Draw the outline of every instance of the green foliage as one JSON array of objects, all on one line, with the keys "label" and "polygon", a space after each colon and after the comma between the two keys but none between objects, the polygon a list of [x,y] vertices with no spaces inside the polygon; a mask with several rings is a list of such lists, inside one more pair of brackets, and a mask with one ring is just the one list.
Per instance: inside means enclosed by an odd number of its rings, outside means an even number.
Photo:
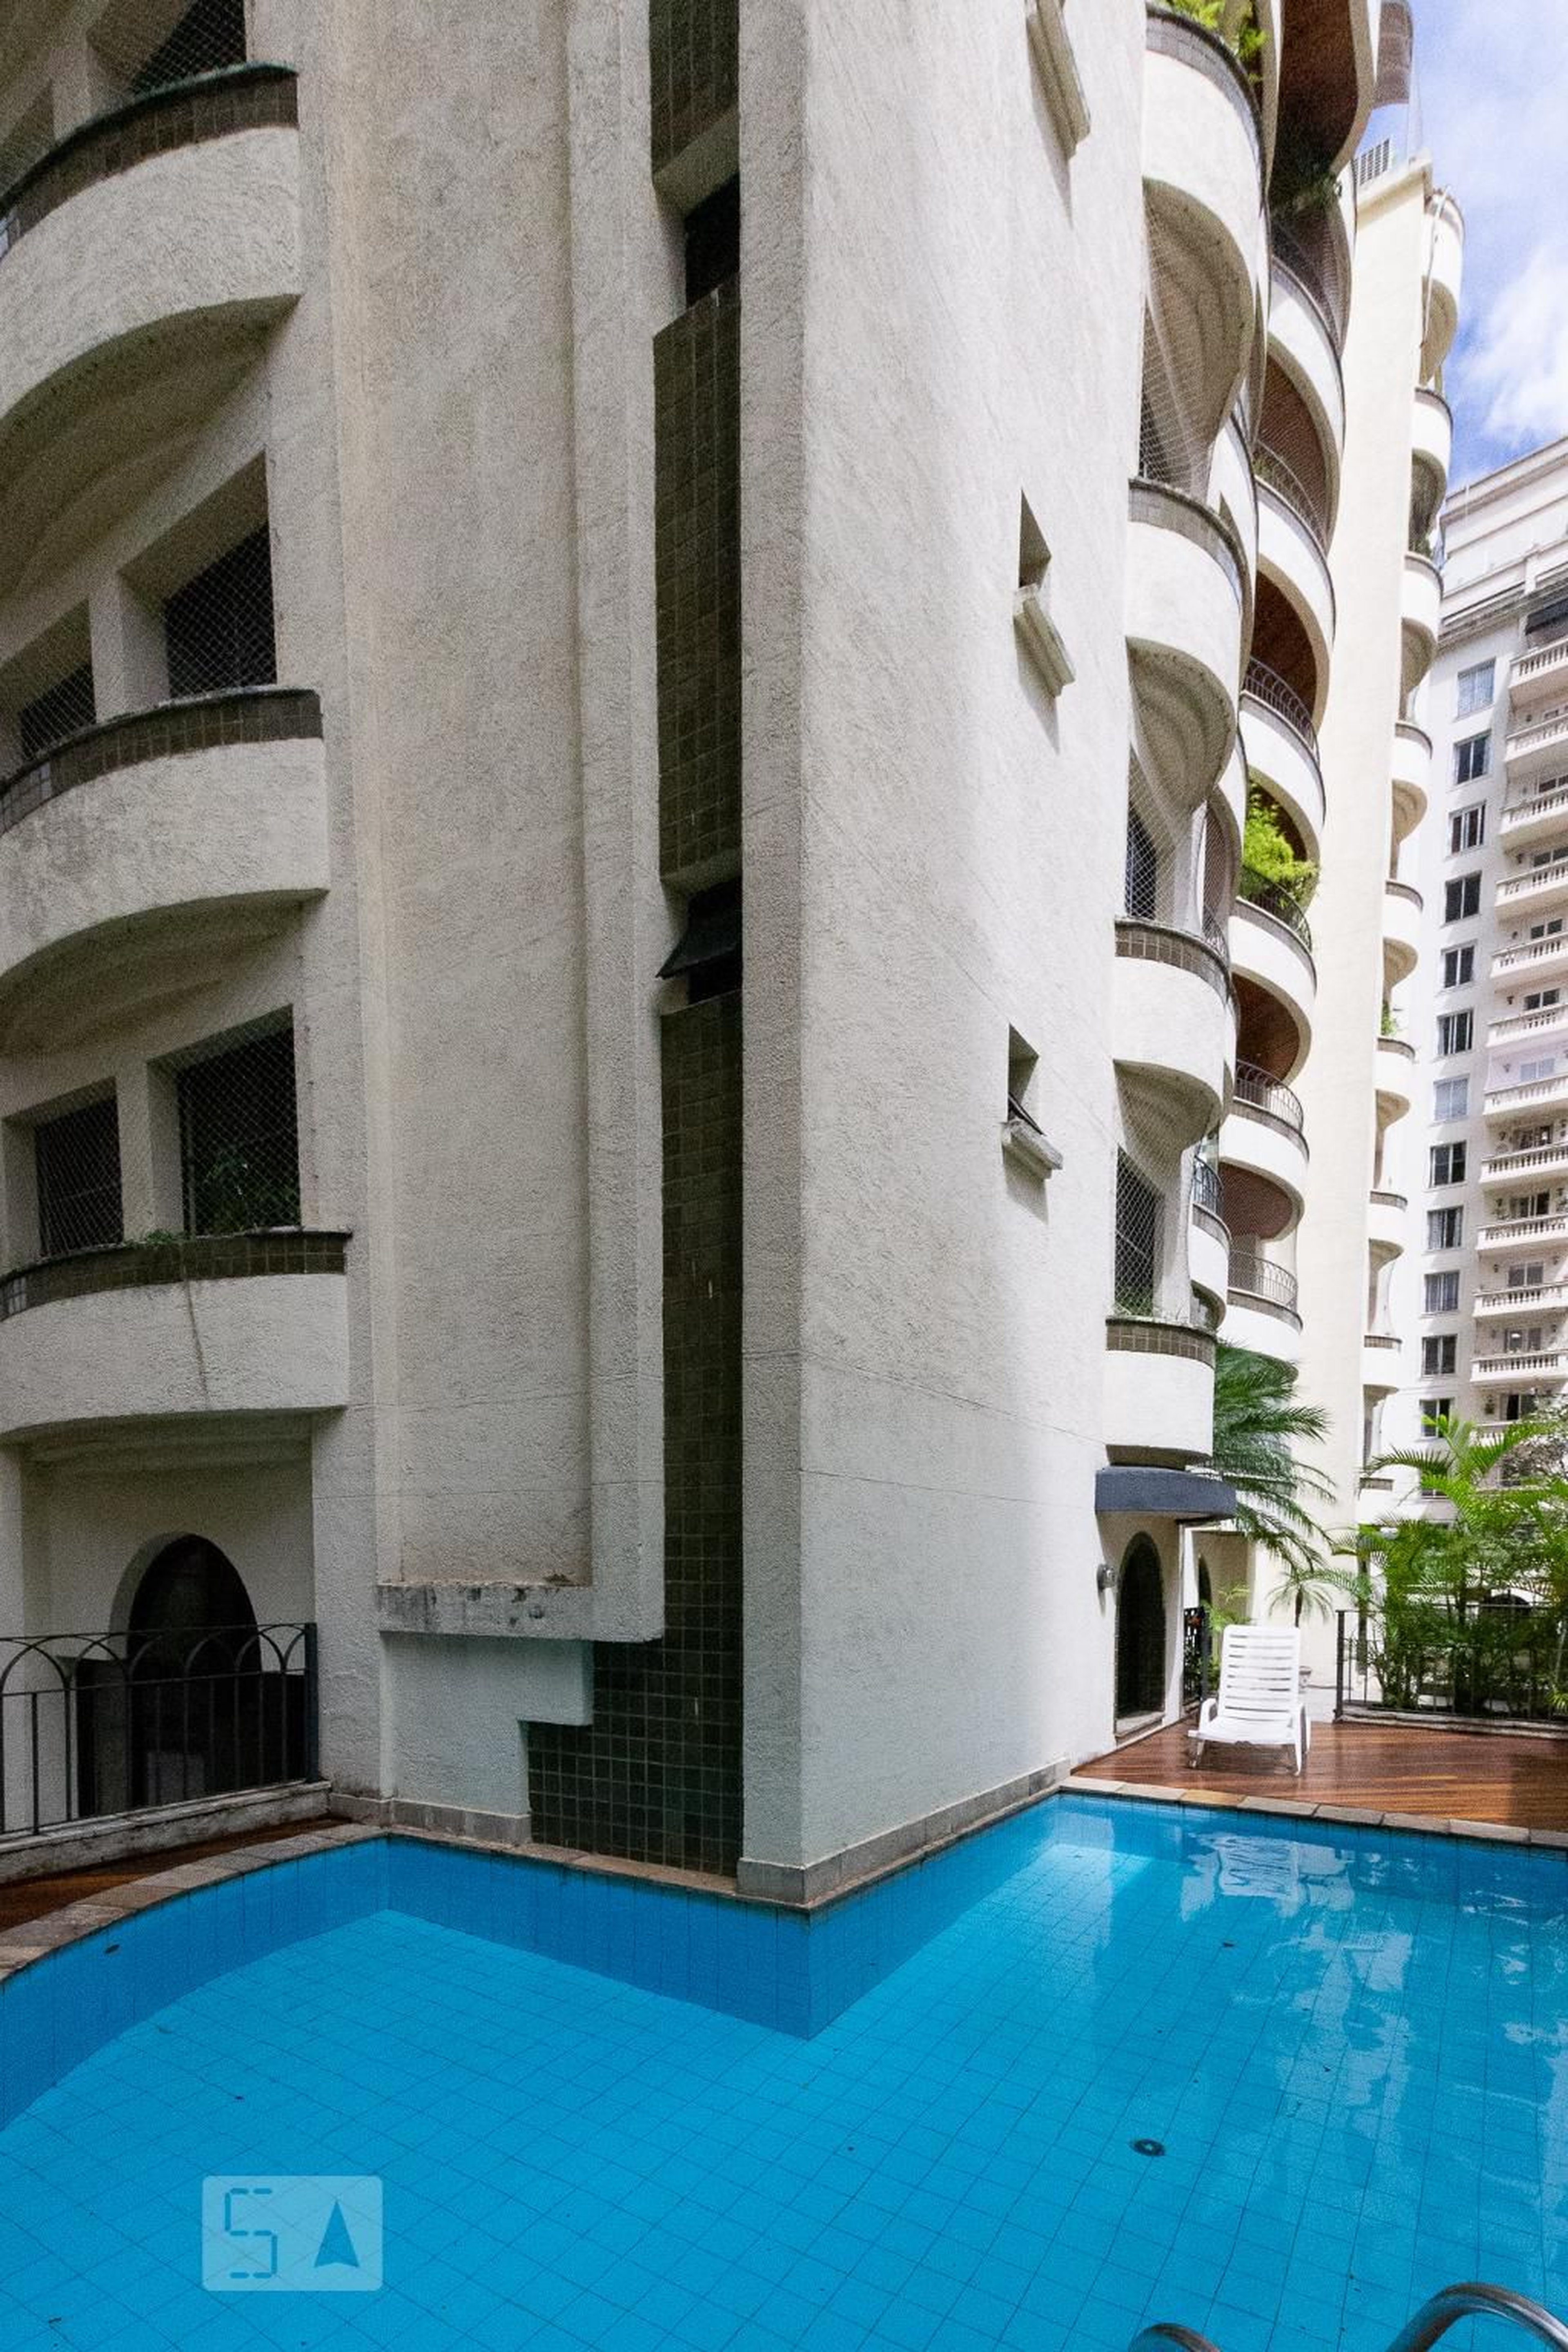
[{"label": "green foliage", "polygon": [[1283,1571],[1282,1590],[1293,1600],[1297,1622],[1308,1609],[1327,1608],[1326,1592],[1344,1589],[1355,1580],[1325,1559],[1325,1538],[1308,1505],[1332,1500],[1333,1489],[1317,1470],[1302,1461],[1297,1449],[1323,1441],[1328,1421],[1321,1410],[1297,1401],[1294,1368],[1221,1341],[1216,1347],[1213,1453],[1214,1470],[1236,1490],[1235,1523],[1241,1533],[1276,1556]]},{"label": "green foliage", "polygon": [[1436,1698],[1463,1714],[1538,1716],[1559,1710],[1568,1644],[1568,1422],[1558,1416],[1549,1423],[1521,1422],[1492,1430],[1445,1416],[1430,1423],[1428,1444],[1379,1457],[1371,1471],[1398,1468],[1414,1474],[1420,1495],[1438,1514],[1364,1526],[1341,1542],[1379,1590],[1378,1613],[1368,1621],[1365,1657],[1389,1706],[1410,1708]]},{"label": "green foliage", "polygon": [[1385,1000],[1382,1005],[1380,1022],[1380,1035],[1384,1038],[1399,1038],[1403,1034],[1401,1024],[1391,1004]]},{"label": "green foliage", "polygon": [[1269,190],[1269,210],[1276,222],[1302,222],[1332,211],[1339,202],[1339,176],[1331,159],[1308,137],[1289,124],[1281,123]]},{"label": "green foliage", "polygon": [[1237,58],[1253,80],[1257,80],[1265,44],[1251,1],[1239,19],[1232,0],[1163,0],[1162,4],[1221,38]]},{"label": "green foliage", "polygon": [[1254,780],[1249,784],[1242,856],[1244,867],[1293,897],[1303,908],[1309,904],[1318,880],[1318,867],[1312,861],[1300,856],[1283,828],[1276,804]]}]

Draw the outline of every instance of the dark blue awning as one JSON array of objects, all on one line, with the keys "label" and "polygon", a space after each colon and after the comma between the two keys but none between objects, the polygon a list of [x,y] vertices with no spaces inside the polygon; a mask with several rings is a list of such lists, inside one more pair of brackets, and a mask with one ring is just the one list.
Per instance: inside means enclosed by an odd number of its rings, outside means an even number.
[{"label": "dark blue awning", "polygon": [[1097,1473],[1095,1505],[1098,1515],[1116,1514],[1194,1522],[1223,1519],[1233,1515],[1236,1500],[1235,1489],[1217,1477],[1199,1472],[1136,1465],[1110,1466]]}]

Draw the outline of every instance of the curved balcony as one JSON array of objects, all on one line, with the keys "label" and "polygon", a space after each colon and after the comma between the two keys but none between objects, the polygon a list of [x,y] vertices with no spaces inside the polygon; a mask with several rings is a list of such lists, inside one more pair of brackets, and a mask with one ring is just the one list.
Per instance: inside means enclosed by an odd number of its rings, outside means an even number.
[{"label": "curved balcony", "polygon": [[1261,447],[1255,454],[1259,514],[1258,571],[1274,583],[1288,602],[1309,639],[1317,677],[1326,690],[1336,624],[1336,606],[1321,521],[1313,499],[1286,462]]},{"label": "curved balcony", "polygon": [[1238,860],[1244,837],[1248,785],[1247,764],[1239,731],[1229,758],[1210,799],[1209,809],[1222,824],[1234,856]]},{"label": "curved balcony", "polygon": [[264,1233],[129,1244],[42,1262],[0,1279],[0,1435],[12,1440],[96,1423],[123,1423],[174,1417],[308,1413],[341,1408],[349,1402],[345,1234],[280,1229]]},{"label": "curved balcony", "polygon": [[1300,1039],[1299,1066],[1310,1047],[1317,983],[1309,926],[1298,903],[1276,886],[1248,876],[1244,869],[1228,930],[1233,972],[1258,984],[1282,1002],[1293,1015]]},{"label": "curved balcony", "polygon": [[1133,1076],[1184,1146],[1212,1131],[1224,1111],[1234,1054],[1236,1018],[1225,961],[1215,949],[1194,935],[1140,920],[1117,921],[1112,1039],[1113,1056],[1119,1070]]},{"label": "curved balcony", "polygon": [[1510,850],[1540,846],[1555,842],[1568,841],[1568,787],[1560,787],[1510,802],[1502,812],[1499,836]]},{"label": "curved balcony", "polygon": [[1428,804],[1433,753],[1432,739],[1423,729],[1409,720],[1396,722],[1392,758],[1392,783],[1394,804],[1394,833],[1396,845],[1403,842],[1415,829]]},{"label": "curved balcony", "polygon": [[1383,939],[1385,993],[1414,971],[1419,960],[1423,899],[1420,891],[1412,885],[1394,878],[1385,880]]},{"label": "curved balcony", "polygon": [[1396,1335],[1372,1333],[1363,1336],[1362,1384],[1364,1391],[1379,1397],[1392,1393],[1401,1386],[1401,1341]]},{"label": "curved balcony", "polygon": [[1295,1274],[1256,1253],[1233,1252],[1230,1269],[1226,1333],[1227,1342],[1290,1364],[1300,1360],[1302,1326],[1298,1302],[1298,1286]]},{"label": "curved balcony", "polygon": [[1373,1256],[1380,1263],[1386,1263],[1405,1254],[1407,1244],[1408,1200],[1405,1195],[1382,1189],[1373,1189],[1369,1197],[1368,1238]]},{"label": "curved balcony", "polygon": [[1251,345],[1266,263],[1260,127],[1249,83],[1226,43],[1187,18],[1151,5],[1146,16],[1142,175],[1158,311],[1192,407],[1194,433],[1205,442],[1215,436]]},{"label": "curved balcony", "polygon": [[1401,604],[1401,635],[1403,682],[1405,694],[1412,693],[1426,677],[1435,657],[1440,627],[1442,589],[1440,575],[1428,557],[1412,551],[1405,556]]},{"label": "curved balcony", "polygon": [[1207,796],[1225,767],[1234,741],[1244,599],[1244,562],[1232,533],[1213,511],[1181,490],[1139,479],[1131,484],[1126,629],[1137,712],[1161,774],[1195,807]]},{"label": "curved balcony", "polygon": [[1219,1184],[1216,1171],[1200,1166],[1199,1176],[1210,1180],[1205,1186],[1195,1179],[1188,1240],[1188,1273],[1193,1286],[1203,1295],[1216,1325],[1225,1316],[1231,1244],[1229,1233],[1218,1211]]},{"label": "curved balcony", "polygon": [[1273,797],[1295,824],[1310,860],[1321,862],[1325,796],[1316,732],[1309,708],[1293,688],[1262,663],[1249,662],[1244,681],[1240,717],[1247,765],[1266,782]]},{"label": "curved balcony", "polygon": [[123,1012],[274,932],[297,907],[328,888],[329,861],[325,776],[319,703],[312,693],[265,688],[177,702],[108,721],[68,739],[0,787],[0,1041],[11,1051],[58,1046],[109,992]]},{"label": "curved balcony", "polygon": [[[1242,1063],[1237,1070],[1231,1107],[1220,1134],[1219,1151],[1223,1164],[1267,1180],[1284,1197],[1279,1231],[1289,1231],[1303,1213],[1310,1156],[1300,1102],[1293,1091],[1261,1070]],[[1249,1222],[1247,1231],[1273,1234],[1273,1225],[1261,1227]]]},{"label": "curved balcony", "polygon": [[1415,1055],[1414,1046],[1404,1038],[1382,1034],[1376,1040],[1374,1064],[1377,1118],[1381,1126],[1389,1126],[1409,1114],[1414,1103]]},{"label": "curved balcony", "polygon": [[1105,1425],[1107,1450],[1113,1461],[1137,1461],[1179,1466],[1207,1458],[1213,1450],[1214,1335],[1190,1326],[1119,1316],[1107,1322],[1105,1369]]},{"label": "curved balcony", "polygon": [[1453,424],[1451,410],[1442,394],[1424,385],[1415,392],[1413,426],[1412,464],[1418,492],[1431,517],[1435,519],[1447,491],[1452,453]]},{"label": "curved balcony", "polygon": [[1250,642],[1257,577],[1258,524],[1252,454],[1238,419],[1234,414],[1218,437],[1211,467],[1207,504],[1230,530],[1241,559],[1243,593],[1243,639]]},{"label": "curved balcony", "polygon": [[0,475],[16,478],[36,457],[47,459],[49,504],[59,508],[102,467],[101,437],[87,422],[135,394],[138,426],[117,415],[116,452],[138,436],[151,446],[168,436],[185,374],[195,365],[242,365],[264,331],[300,293],[295,75],[286,67],[249,64],[159,89],[74,130],[12,187],[0,233]]},{"label": "curved balcony", "polygon": [[1277,253],[1271,278],[1269,331],[1271,353],[1309,407],[1323,445],[1329,468],[1327,520],[1331,530],[1338,504],[1341,465],[1346,424],[1344,386],[1340,357],[1325,312],[1287,258]]},{"label": "curved balcony", "polygon": [[1429,205],[1430,249],[1426,288],[1426,323],[1422,356],[1423,374],[1428,378],[1435,376],[1446,361],[1457,335],[1463,276],[1464,245],[1464,220],[1453,197],[1445,193],[1435,197]]}]

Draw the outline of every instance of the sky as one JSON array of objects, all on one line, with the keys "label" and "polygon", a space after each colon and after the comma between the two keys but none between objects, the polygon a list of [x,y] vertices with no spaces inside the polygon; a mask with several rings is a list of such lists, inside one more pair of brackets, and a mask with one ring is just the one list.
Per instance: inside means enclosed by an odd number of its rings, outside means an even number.
[{"label": "sky", "polygon": [[1568,187],[1568,0],[1415,0],[1417,96],[1411,142],[1431,152],[1437,185],[1450,187],[1463,209],[1467,228],[1460,335],[1447,370],[1445,389],[1455,413],[1456,442],[1451,478],[1455,486],[1568,430],[1568,238],[1563,233]]}]

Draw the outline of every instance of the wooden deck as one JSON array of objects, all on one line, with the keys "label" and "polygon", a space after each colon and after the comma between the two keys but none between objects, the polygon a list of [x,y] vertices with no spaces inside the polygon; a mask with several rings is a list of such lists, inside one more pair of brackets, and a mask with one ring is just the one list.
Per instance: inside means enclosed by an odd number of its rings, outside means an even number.
[{"label": "wooden deck", "polygon": [[1201,1769],[1189,1765],[1189,1725],[1182,1723],[1139,1738],[1079,1769],[1076,1777],[1137,1789],[1160,1789],[1224,1803],[1250,1799],[1274,1801],[1308,1812],[1320,1806],[1433,1823],[1443,1821],[1521,1832],[1568,1832],[1568,1738],[1513,1735],[1413,1725],[1352,1721],[1313,1724],[1311,1755],[1299,1780],[1283,1752],[1209,1748]]}]

